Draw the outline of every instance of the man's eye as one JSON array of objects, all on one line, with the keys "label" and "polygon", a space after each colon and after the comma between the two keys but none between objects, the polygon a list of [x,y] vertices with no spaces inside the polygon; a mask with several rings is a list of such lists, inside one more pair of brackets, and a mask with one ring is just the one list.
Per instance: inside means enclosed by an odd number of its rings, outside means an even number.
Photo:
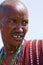
[{"label": "man's eye", "polygon": [[26,26],[28,23],[28,21],[24,20],[22,23],[23,26]]},{"label": "man's eye", "polygon": [[9,19],[8,23],[16,23],[16,20],[15,19],[13,20],[14,19],[10,20]]},{"label": "man's eye", "polygon": [[10,19],[9,23],[13,23],[15,21],[11,20]]}]

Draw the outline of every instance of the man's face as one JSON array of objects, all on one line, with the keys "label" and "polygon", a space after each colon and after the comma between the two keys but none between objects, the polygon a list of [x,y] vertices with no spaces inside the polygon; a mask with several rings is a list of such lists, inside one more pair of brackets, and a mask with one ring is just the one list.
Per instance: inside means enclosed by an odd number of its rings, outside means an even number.
[{"label": "man's face", "polygon": [[5,17],[3,19],[4,23],[3,21],[2,25],[3,23],[2,28],[2,36],[4,44],[6,44],[6,43],[13,46],[19,46],[22,42],[27,31],[28,27],[28,17],[25,10],[18,11],[16,10],[11,10],[11,12],[10,10],[8,14],[8,11]]}]

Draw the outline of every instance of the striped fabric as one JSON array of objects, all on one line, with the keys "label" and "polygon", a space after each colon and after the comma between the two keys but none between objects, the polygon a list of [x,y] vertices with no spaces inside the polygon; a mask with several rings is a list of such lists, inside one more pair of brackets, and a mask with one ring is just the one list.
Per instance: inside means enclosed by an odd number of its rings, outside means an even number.
[{"label": "striped fabric", "polygon": [[24,43],[22,57],[23,55],[23,64],[21,65],[43,65],[43,40],[30,40],[28,41],[27,41]]}]

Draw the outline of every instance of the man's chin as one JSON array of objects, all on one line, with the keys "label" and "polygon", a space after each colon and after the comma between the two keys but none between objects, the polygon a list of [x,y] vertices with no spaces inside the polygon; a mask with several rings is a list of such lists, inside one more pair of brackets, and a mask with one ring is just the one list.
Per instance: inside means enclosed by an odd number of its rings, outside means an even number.
[{"label": "man's chin", "polygon": [[24,40],[20,41],[16,40],[15,42],[11,42],[10,45],[11,45],[15,47],[16,46],[18,46],[23,43],[21,42]]}]

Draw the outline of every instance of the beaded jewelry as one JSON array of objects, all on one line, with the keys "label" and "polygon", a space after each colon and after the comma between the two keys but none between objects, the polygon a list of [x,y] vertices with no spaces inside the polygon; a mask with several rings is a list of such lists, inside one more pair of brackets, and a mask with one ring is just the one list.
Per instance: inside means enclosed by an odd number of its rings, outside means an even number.
[{"label": "beaded jewelry", "polygon": [[[14,54],[14,55],[10,63],[10,65],[17,64],[18,65],[19,59],[21,55],[22,51],[22,49],[23,48],[19,47]],[[2,54],[0,58],[1,62],[5,65],[6,65],[6,64],[3,59],[4,55],[4,52],[2,52]]]},{"label": "beaded jewelry", "polygon": [[[22,46],[24,42],[23,40],[23,42],[19,47],[14,54],[13,59],[12,57],[11,61],[9,65],[18,65],[18,62],[20,65],[19,61],[22,53]],[[4,48],[2,48],[1,52],[0,50],[1,54],[0,57],[0,61],[3,62],[4,65],[6,65],[6,64],[3,59],[4,55]]]}]

